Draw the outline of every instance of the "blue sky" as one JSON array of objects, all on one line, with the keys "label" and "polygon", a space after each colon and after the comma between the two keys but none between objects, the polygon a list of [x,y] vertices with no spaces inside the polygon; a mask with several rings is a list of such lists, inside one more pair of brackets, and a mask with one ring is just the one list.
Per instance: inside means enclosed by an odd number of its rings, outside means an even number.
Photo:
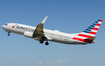
[{"label": "blue sky", "polygon": [[0,36],[1,34],[0,41],[0,66],[78,66],[105,66],[105,39],[104,41],[105,33],[105,29],[104,31],[105,26],[104,19],[105,21],[105,0],[0,0],[0,24],[1,26],[6,23],[18,23],[35,26],[43,20],[45,16],[48,16],[48,18],[44,26],[44,28],[54,30],[58,30],[62,32],[71,33],[76,33],[81,32],[98,19],[102,19],[103,21],[103,22],[96,36],[96,41],[94,44],[84,45],[68,45],[52,42],[51,41],[49,46],[42,44],[41,44],[37,41],[36,40],[24,37],[24,36],[11,33],[11,35],[12,36],[8,37],[6,32],[1,28],[0,29]]}]

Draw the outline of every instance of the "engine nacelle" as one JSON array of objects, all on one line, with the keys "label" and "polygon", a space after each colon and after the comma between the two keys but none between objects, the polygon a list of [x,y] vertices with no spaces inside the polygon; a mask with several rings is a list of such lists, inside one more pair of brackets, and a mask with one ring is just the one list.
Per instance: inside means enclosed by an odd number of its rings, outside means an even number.
[{"label": "engine nacelle", "polygon": [[24,36],[26,37],[33,38],[33,32],[24,32]]}]

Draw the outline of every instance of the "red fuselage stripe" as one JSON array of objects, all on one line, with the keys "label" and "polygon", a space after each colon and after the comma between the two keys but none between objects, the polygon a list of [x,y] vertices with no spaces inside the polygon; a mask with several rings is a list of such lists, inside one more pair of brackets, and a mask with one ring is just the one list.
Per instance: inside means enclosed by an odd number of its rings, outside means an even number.
[{"label": "red fuselage stripe", "polygon": [[84,42],[91,43],[92,41],[88,39],[83,39],[75,37],[72,39]]}]

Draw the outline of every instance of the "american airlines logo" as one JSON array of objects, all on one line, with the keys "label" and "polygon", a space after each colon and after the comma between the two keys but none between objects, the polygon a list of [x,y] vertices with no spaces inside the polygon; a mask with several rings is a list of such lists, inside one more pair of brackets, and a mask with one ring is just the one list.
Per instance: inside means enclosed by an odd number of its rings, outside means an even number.
[{"label": "american airlines logo", "polygon": [[17,23],[15,26],[12,26],[12,28],[15,28],[16,25],[17,27]]},{"label": "american airlines logo", "polygon": [[17,23],[14,27],[13,25],[12,28],[20,29],[21,30],[34,32],[35,29],[29,28],[31,27],[27,27],[19,26]]}]

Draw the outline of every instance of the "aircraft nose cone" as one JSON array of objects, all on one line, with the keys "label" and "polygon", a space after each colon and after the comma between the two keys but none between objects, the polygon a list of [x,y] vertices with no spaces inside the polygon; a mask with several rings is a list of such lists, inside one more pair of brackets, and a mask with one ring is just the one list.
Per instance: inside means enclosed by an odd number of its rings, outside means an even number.
[{"label": "aircraft nose cone", "polygon": [[4,30],[4,25],[2,27]]}]

